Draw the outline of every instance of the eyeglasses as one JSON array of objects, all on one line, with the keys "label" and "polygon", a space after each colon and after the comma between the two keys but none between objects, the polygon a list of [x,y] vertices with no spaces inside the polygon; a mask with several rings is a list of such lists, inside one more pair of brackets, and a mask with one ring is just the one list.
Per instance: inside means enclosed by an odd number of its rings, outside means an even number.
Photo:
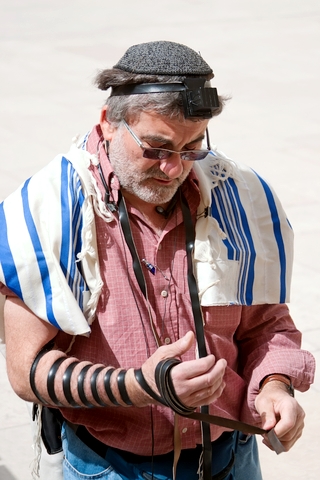
[{"label": "eyeglasses", "polygon": [[173,154],[179,154],[182,160],[193,161],[203,160],[209,153],[211,149],[210,144],[208,130],[206,129],[207,150],[188,150],[179,152],[167,149],[159,148],[147,147],[143,146],[142,142],[132,130],[124,119],[122,122],[138,145],[143,151],[143,157],[152,160],[165,160],[169,158]]}]

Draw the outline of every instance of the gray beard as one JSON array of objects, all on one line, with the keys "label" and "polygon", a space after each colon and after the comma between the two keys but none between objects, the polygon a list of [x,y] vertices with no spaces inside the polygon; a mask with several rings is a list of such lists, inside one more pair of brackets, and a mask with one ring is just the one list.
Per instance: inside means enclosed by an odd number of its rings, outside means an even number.
[{"label": "gray beard", "polygon": [[136,196],[142,200],[148,203],[155,204],[163,204],[169,202],[173,197],[181,184],[179,180],[175,180],[173,184],[169,186],[154,185],[150,181],[148,185],[148,179],[151,178],[144,175],[137,178],[132,177],[126,173],[124,176],[119,172],[115,170],[115,172],[123,189],[132,194]]},{"label": "gray beard", "polygon": [[180,177],[174,180],[172,184],[168,186],[155,185],[152,179],[155,177],[161,179],[167,180],[169,179],[160,169],[158,165],[153,166],[143,173],[138,173],[135,169],[134,165],[130,160],[126,160],[125,152],[121,145],[115,145],[113,141],[113,146],[111,154],[109,156],[110,162],[122,188],[144,201],[148,203],[161,205],[168,202],[173,198],[179,187],[186,179],[192,167],[188,170],[183,171]]}]

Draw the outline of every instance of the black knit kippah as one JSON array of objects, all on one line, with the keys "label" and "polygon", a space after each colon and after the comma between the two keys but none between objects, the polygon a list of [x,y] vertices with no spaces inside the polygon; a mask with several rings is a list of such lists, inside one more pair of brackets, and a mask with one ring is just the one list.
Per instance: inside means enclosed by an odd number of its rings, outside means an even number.
[{"label": "black knit kippah", "polygon": [[153,75],[177,75],[181,76],[188,75],[197,75],[204,76],[212,73],[210,66],[202,59],[201,55],[185,45],[168,41],[155,41],[131,46],[119,61],[113,68],[120,69],[131,73]]}]

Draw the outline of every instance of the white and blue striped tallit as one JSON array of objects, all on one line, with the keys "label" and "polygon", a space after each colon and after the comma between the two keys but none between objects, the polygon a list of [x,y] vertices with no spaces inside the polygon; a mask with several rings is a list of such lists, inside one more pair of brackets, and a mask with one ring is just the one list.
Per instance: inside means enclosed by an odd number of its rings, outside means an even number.
[{"label": "white and blue striped tallit", "polygon": [[[97,255],[94,211],[108,222],[113,219],[106,209],[88,168],[91,162],[97,163],[95,156],[73,145],[67,156],[57,158],[25,183],[22,187],[7,198],[0,206],[0,280],[19,296],[36,315],[70,334],[89,334],[102,285]],[[194,167],[200,181],[202,201],[199,207],[194,255],[196,276],[202,305],[215,305],[276,303],[288,301],[292,262],[292,231],[278,199],[264,181],[249,168],[237,165],[219,153],[214,152]]]},{"label": "white and blue striped tallit", "polygon": [[[244,165],[236,164],[219,152],[213,152],[205,160],[194,165],[199,178],[202,192],[202,201],[198,211],[199,217],[196,227],[195,262],[195,273],[197,278],[202,305],[245,305],[282,303],[289,302],[293,255],[293,232],[278,198],[268,184],[250,168]],[[206,218],[202,212],[209,205],[209,214]]]},{"label": "white and blue striped tallit", "polygon": [[67,158],[63,156],[56,157],[53,161],[23,184],[20,189],[9,196],[0,206],[0,280],[12,290],[39,317],[50,322],[54,326],[71,334],[88,334],[102,285],[97,259],[96,238],[93,206],[97,203],[96,192],[88,167],[93,158],[87,152],[72,146]]}]

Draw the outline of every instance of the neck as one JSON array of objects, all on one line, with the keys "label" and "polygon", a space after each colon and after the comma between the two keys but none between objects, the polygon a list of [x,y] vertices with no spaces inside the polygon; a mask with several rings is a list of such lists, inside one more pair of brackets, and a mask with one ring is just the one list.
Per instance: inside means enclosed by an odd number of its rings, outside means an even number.
[{"label": "neck", "polygon": [[174,209],[175,203],[175,199],[173,204],[173,199],[168,202],[160,204],[149,203],[142,200],[136,196],[122,189],[122,194],[125,199],[133,206],[140,211],[144,218],[147,224],[154,230],[156,234],[160,236],[166,223],[166,221]]},{"label": "neck", "polygon": [[157,204],[159,203],[150,203],[143,200],[131,193],[130,193],[123,189],[122,192],[123,197],[133,206],[139,210],[142,213],[146,215],[151,216],[155,214],[159,216],[162,215],[161,211],[162,209],[164,213],[170,210],[170,206],[172,205],[173,199],[165,203]]}]

